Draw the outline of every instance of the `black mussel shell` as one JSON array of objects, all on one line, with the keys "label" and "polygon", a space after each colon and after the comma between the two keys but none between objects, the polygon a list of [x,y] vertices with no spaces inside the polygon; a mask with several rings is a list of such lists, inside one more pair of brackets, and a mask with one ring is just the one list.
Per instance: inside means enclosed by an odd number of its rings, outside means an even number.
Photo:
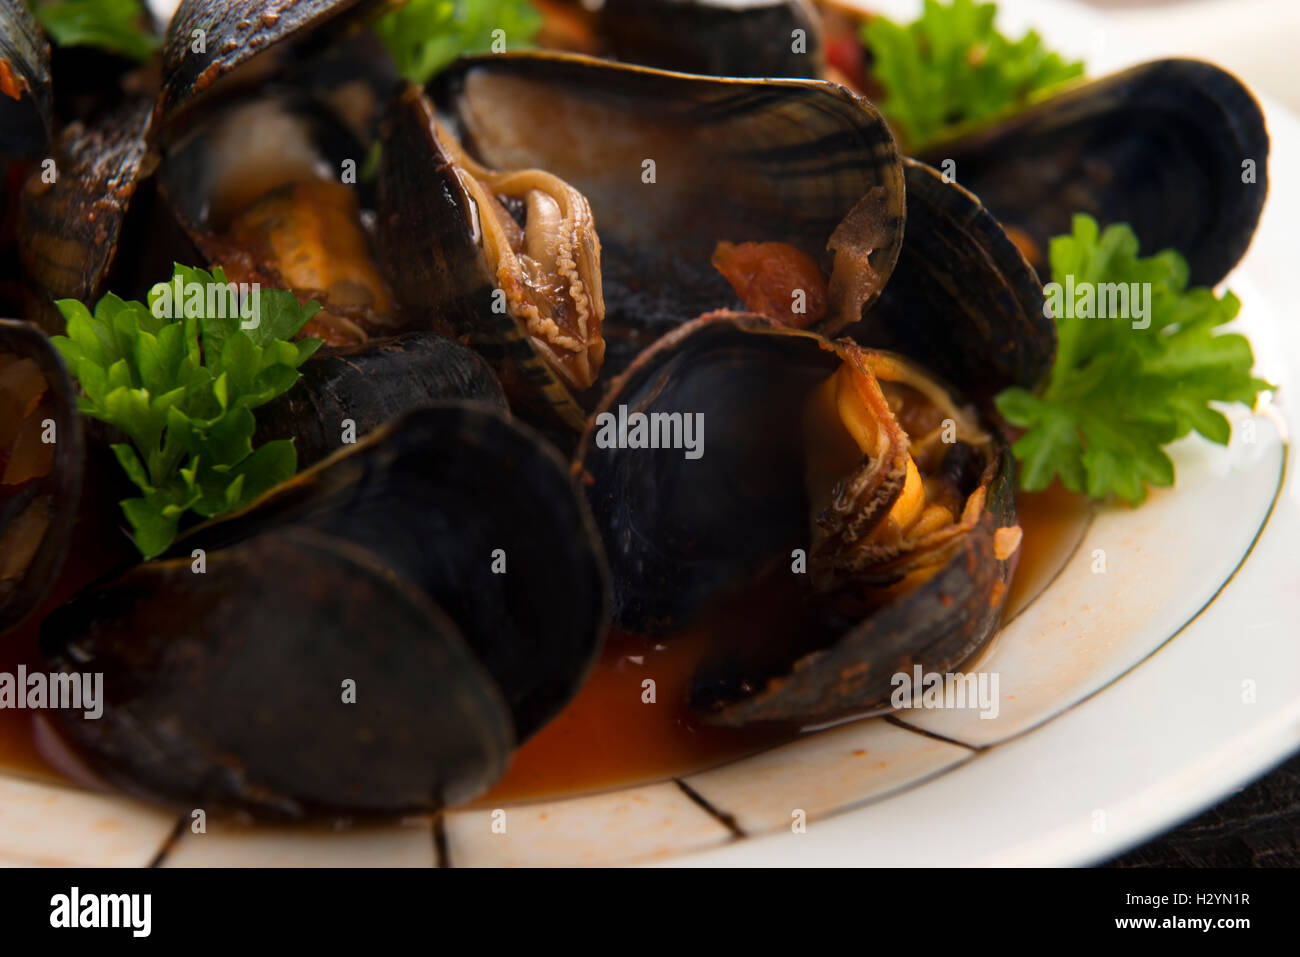
[{"label": "black mussel shell", "polygon": [[360,19],[381,8],[386,0],[275,0],[265,3],[230,3],[223,0],[182,0],[169,25],[162,52],[163,85],[155,113],[158,134],[169,133],[189,122],[181,117],[204,102],[226,96],[258,83],[281,68],[286,50],[292,48],[300,59],[314,51],[328,48]]},{"label": "black mussel shell", "polygon": [[[806,480],[805,398],[854,354],[852,342],[832,343],[812,333],[792,331],[755,316],[717,312],[685,325],[654,344],[611,386],[577,453],[611,568],[616,624],[632,632],[666,637],[729,599],[743,598],[766,575],[789,570],[794,549],[809,549],[810,498]],[[915,662],[945,670],[965,662],[992,637],[1014,565],[1014,555],[995,555],[994,534],[1014,523],[1014,464],[994,428],[984,425],[993,448],[966,476],[968,495],[984,488],[982,511],[930,579],[877,606],[854,596],[847,604],[833,592],[818,593],[801,574],[801,623],[780,647],[750,647],[727,640],[717,661],[704,663],[696,676],[690,703],[708,722],[730,725],[758,723],[810,724],[878,708],[887,701],[892,674]],[[634,413],[701,414],[703,425],[699,457],[688,456],[683,448],[613,448],[599,437],[604,412],[631,422]]]},{"label": "black mussel shell", "polygon": [[308,467],[413,409],[445,400],[461,399],[479,402],[504,410],[508,407],[502,387],[484,358],[454,340],[432,333],[412,333],[351,347],[321,350],[300,368],[301,378],[290,391],[257,410],[258,431],[253,444],[274,439],[293,439],[300,468]]},{"label": "black mussel shell", "polygon": [[909,159],[905,159],[908,223],[898,262],[877,304],[856,324],[845,329],[845,334],[868,347],[893,351],[917,360],[971,399],[986,405],[998,391],[1015,385],[1033,389],[1051,370],[1057,339],[1055,322],[1047,315],[1040,278],[989,211],[971,193],[921,162]]},{"label": "black mussel shell", "polygon": [[[104,715],[95,722],[69,710],[57,713],[58,725],[100,773],[126,788],[178,805],[216,807],[266,816],[343,815],[429,811],[479,794],[503,772],[512,749],[558,712],[584,680],[598,653],[609,615],[605,565],[589,512],[563,460],[534,434],[488,406],[448,402],[413,412],[275,489],[240,513],[198,527],[161,558],[93,587],[46,620],[42,648],[60,670],[104,672]],[[356,680],[356,706],[342,703],[343,681]],[[208,570],[193,574],[199,549]]]},{"label": "black mussel shell", "polygon": [[[73,122],[60,133],[57,156],[57,180],[49,183],[42,167],[34,168],[22,190],[19,211],[20,256],[27,281],[31,315],[50,333],[62,333],[65,321],[51,303],[68,297],[93,305],[117,276],[125,281],[113,285],[125,296],[142,296],[145,290],[133,283],[136,276],[169,274],[171,261],[188,258],[191,248],[159,207],[151,178],[157,161],[147,146],[150,103],[136,98],[89,123]],[[167,273],[154,271],[161,265]]]},{"label": "black mussel shell", "polygon": [[807,0],[764,0],[742,4],[712,0],[605,0],[592,19],[596,34],[608,53],[621,61],[696,74],[735,77],[809,77],[821,75],[824,67],[818,16]]},{"label": "black mussel shell", "polygon": [[[80,499],[85,458],[83,430],[75,390],[63,360],[48,338],[33,324],[0,319],[0,461],[0,634],[19,624],[45,598],[64,565]],[[34,432],[51,450],[44,475],[22,475],[10,470],[15,444],[32,442]],[[37,405],[27,409],[31,381],[21,382],[34,370],[43,380],[44,390]],[[25,361],[23,369],[11,363]]]},{"label": "black mussel shell", "polygon": [[6,0],[0,7],[0,157],[38,157],[47,150],[53,127],[53,110],[49,45],[25,0]]},{"label": "black mussel shell", "polygon": [[[699,320],[681,326],[648,349],[611,385],[586,434],[577,456],[586,476],[589,498],[606,547],[614,588],[614,616],[618,626],[640,634],[663,634],[681,627],[722,590],[753,577],[763,566],[806,539],[809,505],[804,485],[800,428],[803,397],[839,365],[835,354],[819,349],[815,340],[754,333],[742,320]],[[681,448],[623,450],[599,447],[596,421],[606,412],[619,416],[622,405],[628,413],[698,415],[703,423],[703,455],[690,460]],[[753,329],[766,330],[763,320],[753,320]]]},{"label": "black mussel shell", "polygon": [[[429,91],[462,145],[486,166],[502,169],[544,169],[573,186],[589,200],[602,246],[607,376],[621,371],[654,338],[704,311],[740,306],[733,289],[710,262],[718,242],[782,242],[799,248],[830,273],[829,239],[864,197],[872,198],[880,234],[866,259],[878,282],[869,304],[891,275],[903,239],[904,191],[902,164],[889,127],[870,103],[837,85],[811,80],[755,80],[689,76],[570,55],[517,53],[466,59],[434,78]],[[816,330],[828,334],[839,330],[830,317]]]},{"label": "black mussel shell", "polygon": [[195,574],[189,557],[146,563],[125,573],[105,589],[64,607],[47,621],[47,635],[59,644],[52,660],[62,672],[103,672],[103,716],[93,720],[76,711],[57,712],[57,723],[102,774],[127,791],[182,806],[279,818],[427,810],[471,797],[504,772],[515,739],[509,709],[454,621],[413,584],[394,574],[363,548],[304,528],[290,528],[246,540],[209,556],[204,574]]},{"label": "black mussel shell", "polygon": [[1191,284],[1213,286],[1231,270],[1248,248],[1267,195],[1268,134],[1259,104],[1239,80],[1217,66],[1191,59],[1151,61],[1093,82],[1080,84],[1011,118],[925,150],[920,158],[936,166],[954,160],[956,180],[976,194],[1003,224],[1023,231],[1037,247],[1036,266],[1044,266],[1049,238],[1070,232],[1074,214],[1089,213],[1104,226],[1123,222],[1133,227],[1146,254],[1174,247],[1188,260]]}]

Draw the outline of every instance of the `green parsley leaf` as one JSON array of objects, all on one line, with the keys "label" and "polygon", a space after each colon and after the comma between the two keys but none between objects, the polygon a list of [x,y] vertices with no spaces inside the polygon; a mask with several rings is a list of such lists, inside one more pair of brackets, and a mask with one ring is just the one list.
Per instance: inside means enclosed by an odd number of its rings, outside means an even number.
[{"label": "green parsley leaf", "polygon": [[541,14],[526,0],[409,0],[405,5],[384,15],[375,23],[374,30],[387,46],[402,75],[412,82],[423,84],[439,71],[460,56],[491,51],[498,39],[510,50],[526,48],[542,26]]},{"label": "green parsley leaf", "polygon": [[278,440],[253,448],[256,419],[251,411],[290,389],[301,376],[297,369],[322,343],[316,339],[292,340],[320,307],[314,301],[300,307],[291,292],[279,290],[254,293],[256,300],[241,303],[220,267],[210,273],[176,264],[171,282],[157,284],[149,293],[147,305],[106,294],[92,312],[80,302],[67,299],[56,304],[67,321],[67,335],[52,338],[81,387],[80,410],[117,428],[131,440],[111,446],[120,466],[142,494],[121,503],[142,554],[149,559],[170,546],[187,511],[210,518],[243,506],[297,471],[296,453],[290,440]]},{"label": "green parsley leaf", "polygon": [[953,128],[1024,106],[1033,94],[1083,75],[1083,62],[1068,62],[1044,48],[1040,36],[1032,30],[1018,41],[1010,40],[995,29],[996,4],[955,0],[949,5],[927,0],[921,18],[904,26],[882,17],[871,17],[863,27],[863,41],[873,57],[872,72],[887,92],[879,108],[914,152],[951,132]]},{"label": "green parsley leaf", "polygon": [[1128,225],[1115,224],[1102,231],[1090,216],[1076,215],[1071,234],[1052,239],[1049,254],[1053,282],[1046,287],[1058,330],[1058,351],[1048,382],[1039,396],[1017,387],[1003,391],[995,401],[1007,421],[1026,430],[1012,448],[1020,464],[1020,486],[1027,491],[1043,490],[1058,476],[1065,487],[1100,499],[1113,494],[1136,505],[1144,500],[1149,488],[1173,485],[1175,467],[1162,447],[1193,431],[1216,443],[1227,444],[1231,431],[1227,419],[1209,403],[1240,403],[1253,407],[1259,392],[1273,387],[1252,375],[1254,357],[1249,342],[1241,335],[1220,333],[1217,328],[1236,317],[1241,303],[1230,291],[1219,297],[1206,288],[1189,288],[1186,261],[1173,249],[1142,259],[1137,238]]},{"label": "green parsley leaf", "polygon": [[57,45],[75,47],[98,47],[140,62],[147,61],[159,46],[160,40],[152,31],[142,3],[137,0],[28,0],[43,29]]}]

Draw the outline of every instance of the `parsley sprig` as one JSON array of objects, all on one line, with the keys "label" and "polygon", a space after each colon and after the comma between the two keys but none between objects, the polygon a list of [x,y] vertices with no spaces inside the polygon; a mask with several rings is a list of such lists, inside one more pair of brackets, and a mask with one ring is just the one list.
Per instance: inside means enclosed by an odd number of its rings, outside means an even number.
[{"label": "parsley sprig", "polygon": [[[252,410],[285,392],[301,377],[298,368],[321,344],[319,339],[291,340],[320,307],[313,302],[301,307],[292,293],[283,290],[258,292],[258,326],[244,330],[240,314],[208,316],[206,296],[187,296],[170,311],[176,318],[155,316],[154,307],[162,293],[161,284],[150,291],[148,305],[106,294],[92,312],[75,299],[56,303],[67,322],[67,335],[52,338],[81,386],[80,411],[121,430],[131,441],[111,445],[118,462],[142,494],[120,503],[134,531],[135,542],[146,558],[164,551],[175,538],[181,518],[189,511],[208,518],[241,507],[297,471],[297,456],[291,440],[277,440],[252,448],[256,424]],[[220,267],[210,273],[176,264],[174,274],[185,290],[205,290],[213,283],[227,284]]]},{"label": "parsley sprig", "polygon": [[1188,268],[1182,256],[1172,249],[1141,259],[1137,237],[1129,226],[1117,223],[1102,231],[1090,216],[1076,215],[1071,234],[1052,239],[1049,254],[1053,281],[1065,287],[1072,275],[1074,288],[1103,283],[1151,283],[1149,327],[1135,329],[1132,319],[1056,315],[1059,342],[1056,362],[1040,395],[1015,387],[997,396],[997,407],[1008,422],[1027,430],[1012,448],[1021,465],[1020,486],[1027,491],[1044,490],[1058,475],[1067,489],[1100,498],[1113,494],[1136,505],[1145,499],[1149,486],[1166,487],[1174,483],[1174,465],[1161,447],[1193,431],[1219,444],[1228,444],[1231,433],[1230,423],[1210,402],[1241,403],[1253,408],[1259,392],[1273,387],[1252,375],[1254,355],[1246,337],[1217,330],[1236,316],[1241,303],[1230,291],[1219,297],[1209,288],[1187,288]]},{"label": "parsley sprig", "polygon": [[946,134],[952,127],[986,118],[1024,104],[1033,93],[1083,75],[1083,62],[1068,62],[1045,48],[1039,35],[1032,30],[1015,42],[998,32],[994,25],[997,4],[958,0],[946,6],[935,0],[926,0],[922,17],[903,26],[880,16],[871,18],[863,27],[863,40],[873,56],[872,72],[887,92],[879,107],[914,152]]},{"label": "parsley sprig", "polygon": [[98,47],[141,62],[147,61],[159,45],[159,38],[152,32],[142,3],[137,0],[29,0],[29,4],[45,32],[59,46]]},{"label": "parsley sprig", "polygon": [[492,49],[494,31],[500,30],[509,49],[518,49],[529,45],[542,25],[541,14],[526,0],[410,0],[405,5],[384,15],[375,24],[374,30],[386,44],[402,75],[411,81],[422,84],[461,55],[487,52]]}]

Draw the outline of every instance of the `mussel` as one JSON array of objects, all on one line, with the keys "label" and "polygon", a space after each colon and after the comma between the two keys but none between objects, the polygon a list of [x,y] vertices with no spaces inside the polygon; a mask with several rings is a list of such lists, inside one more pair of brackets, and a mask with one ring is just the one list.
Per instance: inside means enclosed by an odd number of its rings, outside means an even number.
[{"label": "mussel", "polygon": [[[106,291],[114,274],[128,280],[118,288],[129,295],[130,274],[142,269],[147,240],[164,240],[176,236],[154,221],[150,178],[157,164],[147,145],[151,101],[135,97],[89,124],[77,121],[64,128],[58,137],[54,178],[41,169],[34,169],[23,187],[19,212],[20,256],[28,283],[27,312],[51,334],[62,333],[65,323],[52,301],[69,298],[93,303]],[[183,259],[183,250],[172,245],[167,252]],[[128,230],[128,217],[136,221]]]},{"label": "mussel", "polygon": [[1240,80],[1211,63],[1172,58],[1145,63],[1095,81],[1078,84],[1011,117],[926,148],[920,157],[935,165],[953,160],[956,180],[978,196],[1001,222],[1029,237],[1034,262],[1042,269],[1050,237],[1069,232],[1072,215],[1084,211],[1105,225],[1122,221],[1131,225],[1148,253],[1174,247],[1187,259],[1191,284],[1213,286],[1227,274],[1247,250],[1266,199],[1269,142],[1262,111]]},{"label": "mussel", "polygon": [[1040,278],[992,214],[967,190],[920,161],[906,159],[905,164],[908,224],[898,262],[877,304],[843,333],[870,347],[897,352],[915,358],[970,399],[983,404],[1008,386],[1042,382],[1051,367],[1056,345],[1056,325],[1045,313]]},{"label": "mussel", "polygon": [[55,669],[104,673],[104,711],[97,721],[69,709],[55,713],[56,724],[96,772],[126,789],[170,804],[275,818],[345,817],[430,811],[476,796],[503,773],[513,749],[553,716],[582,683],[600,648],[609,615],[603,556],[590,514],[563,460],[532,431],[476,403],[443,403],[410,413],[274,490],[245,510],[194,530],[165,555],[90,589],[46,619],[41,644]]},{"label": "mussel", "polygon": [[[1034,386],[1052,365],[1056,328],[1044,312],[1041,285],[1020,252],[973,196],[922,163],[907,161],[909,222],[898,262],[881,298],[838,341],[727,310],[707,315],[660,339],[612,384],[585,433],[577,456],[610,559],[617,625],[665,639],[727,606],[766,593],[786,595],[798,621],[781,623],[777,633],[723,641],[696,674],[690,703],[707,721],[732,725],[763,723],[810,724],[881,708],[887,700],[892,676],[919,663],[928,670],[954,670],[975,655],[993,635],[1018,553],[1014,463],[991,415],[993,394],[1008,385]],[[698,448],[689,455],[663,431],[682,428],[693,417]]]},{"label": "mussel", "polygon": [[293,439],[300,469],[315,463],[413,409],[449,399],[472,400],[504,410],[508,407],[502,386],[484,359],[454,340],[432,333],[414,333],[320,352],[300,368],[302,378],[289,391],[258,410],[258,429],[253,444],[276,439]]},{"label": "mussel", "polygon": [[[326,307],[307,331],[335,344],[356,344],[369,336],[432,328],[429,316],[402,325],[375,264],[365,223],[362,190],[342,166],[364,162],[372,120],[353,89],[344,93],[322,81],[311,50],[355,28],[367,4],[318,0],[254,10],[186,0],[173,19],[164,48],[161,95],[141,91],[103,115],[67,125],[56,148],[57,180],[35,170],[24,189],[20,230],[25,271],[33,290],[29,307],[51,331],[61,331],[61,320],[49,301],[65,297],[93,302],[108,288],[138,298],[178,260],[191,264],[224,265],[231,281],[294,289],[301,299],[314,298]],[[380,69],[368,75],[371,99],[385,98],[392,76]],[[284,57],[289,49],[305,57],[301,65]]]},{"label": "mussel", "polygon": [[28,323],[0,319],[0,634],[20,623],[44,598],[63,567],[81,496],[84,447],[82,424],[77,408],[76,393],[61,356],[38,327]]},{"label": "mussel", "polygon": [[302,299],[315,299],[324,307],[304,331],[334,345],[356,345],[370,338],[432,327],[431,316],[404,322],[376,263],[365,224],[360,187],[342,181],[345,161],[362,162],[365,148],[335,116],[302,96],[264,94],[235,101],[191,121],[191,129],[166,147],[159,176],[162,193],[205,261],[221,265],[231,281],[292,290]]},{"label": "mussel", "polygon": [[[992,118],[958,124],[940,141],[902,146],[926,162],[949,171],[1008,227],[1040,273],[1045,271],[1049,238],[1069,232],[1073,214],[1088,213],[1102,224],[1129,223],[1147,251],[1175,248],[1189,261],[1191,284],[1213,286],[1233,268],[1250,244],[1267,192],[1268,137],[1260,105],[1238,79],[1213,64],[1186,59],[1163,59],[1141,64],[1111,75],[1043,91]],[[788,58],[791,71],[771,70],[768,74],[827,78],[844,83],[880,103],[890,95],[871,72],[870,54],[860,37],[867,14],[838,0],[819,0],[810,11],[801,1],[730,5],[716,0],[607,0],[591,17],[588,31],[598,38],[595,49],[630,61],[725,75],[747,75],[744,46],[733,42],[736,26],[779,15],[802,25],[806,14],[810,47],[821,55]],[[553,30],[545,36],[556,46],[586,49],[578,33]],[[769,43],[788,38],[790,29],[771,29]],[[624,44],[598,41],[604,33],[617,36]]]},{"label": "mussel", "polygon": [[[466,60],[437,77],[430,89],[442,127],[478,163],[491,169],[543,169],[574,188],[589,203],[601,249],[606,377],[623,369],[642,348],[689,317],[715,308],[742,305],[726,280],[711,264],[719,243],[781,243],[830,272],[832,309],[812,327],[830,333],[857,319],[885,285],[902,243],[904,204],[901,162],[886,124],[865,101],[835,86],[811,81],[715,79],[613,64],[582,56],[517,53]],[[391,191],[409,206],[413,201],[446,202],[448,194],[418,188],[419,172],[413,171]],[[425,233],[390,229],[382,215],[380,229],[401,249]],[[387,256],[390,261],[428,261],[432,250],[417,250],[415,255]],[[440,183],[448,175],[426,165],[424,182]],[[395,150],[394,164],[410,163],[415,149]],[[423,150],[436,163],[436,150]]]},{"label": "mussel", "polygon": [[[511,395],[541,412],[550,410],[567,425],[580,428],[584,416],[573,395],[594,385],[604,357],[600,245],[586,198],[561,179],[540,169],[491,170],[473,161],[441,127],[430,103],[419,88],[410,86],[396,101],[385,125],[379,206],[382,253],[398,296],[406,308],[442,316],[477,349],[495,362]],[[518,205],[519,221],[507,210],[506,202]]]},{"label": "mussel", "polygon": [[[578,452],[614,578],[616,623],[644,634],[669,634],[725,597],[735,598],[777,575],[797,575],[802,616],[798,627],[730,647],[697,675],[691,703],[709,721],[735,725],[757,722],[813,723],[870,710],[887,697],[892,674],[917,662],[942,670],[960,665],[992,636],[1013,566],[1015,523],[1013,465],[994,428],[929,375],[904,358],[777,325],[759,316],[722,312],[704,316],[658,341],[613,385]],[[687,415],[707,437],[697,458],[662,437]],[[627,442],[614,440],[614,428],[627,430]],[[638,426],[647,439],[629,437]]]}]

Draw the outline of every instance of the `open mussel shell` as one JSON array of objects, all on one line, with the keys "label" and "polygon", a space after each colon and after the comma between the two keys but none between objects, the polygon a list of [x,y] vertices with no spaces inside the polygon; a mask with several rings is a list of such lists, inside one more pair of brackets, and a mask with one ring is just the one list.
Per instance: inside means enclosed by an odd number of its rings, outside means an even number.
[{"label": "open mussel shell", "polygon": [[586,418],[570,386],[531,339],[525,320],[507,301],[485,247],[489,236],[482,217],[495,215],[492,210],[481,208],[465,184],[469,173],[458,168],[439,136],[436,116],[431,102],[417,86],[409,86],[394,102],[383,124],[384,145],[379,183],[379,253],[397,297],[408,315],[436,316],[496,367],[507,393],[524,410],[579,431]]},{"label": "open mussel shell", "polygon": [[1188,260],[1191,284],[1213,286],[1231,270],[1248,248],[1266,197],[1269,142],[1261,107],[1238,79],[1215,65],[1183,58],[1148,62],[1096,81],[1078,84],[1014,116],[926,149],[920,157],[935,166],[952,159],[957,181],[974,193],[1004,224],[1024,232],[1038,249],[1035,264],[1042,270],[1050,237],[1070,232],[1073,214],[1088,213],[1105,225],[1122,222],[1133,227],[1147,254],[1174,247]]},{"label": "open mussel shell", "polygon": [[128,790],[175,804],[282,817],[428,812],[478,795],[503,773],[513,749],[559,711],[584,680],[599,650],[608,621],[606,572],[590,515],[564,461],[533,433],[488,406],[451,402],[417,410],[274,490],[239,513],[199,527],[162,557],[88,590],[46,619],[41,647],[60,670],[103,672],[103,716],[89,721],[78,711],[58,711],[56,723],[97,772]]},{"label": "open mussel shell", "polygon": [[998,530],[1016,528],[1015,466],[1005,445],[981,479],[987,488],[978,524],[962,538],[960,550],[923,584],[892,596],[861,618],[839,612],[820,618],[814,627],[834,635],[834,639],[776,673],[760,653],[748,672],[742,655],[703,667],[691,690],[691,706],[711,723],[736,727],[754,724],[813,724],[853,715],[888,710],[896,674],[911,674],[918,664],[924,673],[951,673],[970,665],[997,631],[1017,557],[1004,553]]},{"label": "open mussel shell", "polygon": [[1036,273],[993,216],[973,194],[925,164],[908,158],[904,163],[906,172],[908,224],[899,260],[877,304],[844,333],[868,347],[889,350],[917,359],[969,398],[985,404],[999,391],[1012,386],[1034,388],[1051,369],[1057,340],[1055,323],[1045,312],[1042,285]]},{"label": "open mussel shell", "polygon": [[293,439],[300,469],[310,466],[413,409],[445,400],[461,399],[479,402],[504,410],[509,407],[499,381],[484,358],[454,340],[432,333],[410,333],[353,347],[320,350],[300,368],[301,377],[292,389],[258,410],[255,446],[272,439]]},{"label": "open mussel shell", "polygon": [[81,495],[84,460],[84,439],[75,390],[62,358],[46,336],[33,324],[0,319],[0,634],[18,624],[41,603],[64,565]]},{"label": "open mussel shell", "polygon": [[[703,311],[740,305],[733,290],[710,262],[718,242],[786,242],[812,257],[828,274],[833,258],[826,246],[837,228],[862,201],[871,203],[875,236],[859,272],[872,291],[863,300],[868,305],[889,279],[902,241],[905,205],[902,165],[889,127],[869,103],[836,85],[812,80],[747,80],[691,76],[567,55],[516,53],[465,60],[436,77],[430,90],[450,128],[469,152],[487,166],[500,169],[543,169],[575,187],[589,201],[601,243],[608,372],[617,372],[657,336]],[[856,317],[835,314],[816,329],[829,334]]]},{"label": "open mussel shell", "polygon": [[621,61],[690,73],[734,77],[810,77],[820,75],[824,67],[817,13],[807,0],[753,0],[741,4],[731,0],[604,0],[592,17],[592,26],[601,48]]},{"label": "open mussel shell", "polygon": [[[610,563],[616,624],[635,633],[669,637],[712,608],[782,584],[770,576],[797,575],[799,623],[782,635],[728,642],[695,676],[691,705],[708,720],[722,724],[813,723],[879,707],[887,697],[891,675],[904,666],[955,667],[981,648],[993,633],[1012,569],[1013,550],[993,546],[998,530],[1014,526],[1014,466],[996,432],[933,378],[904,360],[741,314],[716,312],[683,326],[651,346],[612,386],[584,437],[578,456]],[[874,433],[877,451],[867,455],[844,443],[848,421],[828,417],[825,395],[864,374],[891,376],[889,399],[872,384],[877,410],[898,400],[897,424],[889,413]],[[905,498],[919,494],[927,508],[950,496],[953,507],[923,555],[876,538]],[[663,437],[693,416],[696,450]],[[938,409],[953,420],[953,442],[938,439]],[[791,562],[799,549],[808,557],[806,573]],[[630,438],[641,416],[642,440]]]},{"label": "open mussel shell", "polygon": [[8,0],[0,5],[0,161],[7,157],[37,157],[47,150],[53,126],[53,111],[49,45],[27,3],[20,0]]}]

